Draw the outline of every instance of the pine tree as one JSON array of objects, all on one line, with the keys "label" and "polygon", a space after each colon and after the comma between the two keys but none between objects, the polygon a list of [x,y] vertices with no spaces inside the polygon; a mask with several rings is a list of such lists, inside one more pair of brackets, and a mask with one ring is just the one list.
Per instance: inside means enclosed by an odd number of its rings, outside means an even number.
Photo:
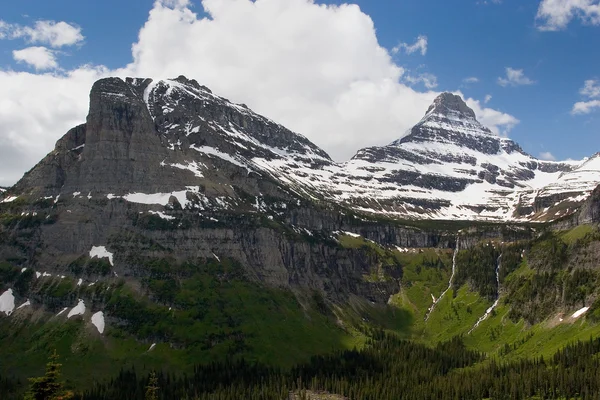
[{"label": "pine tree", "polygon": [[154,371],[150,374],[148,386],[146,386],[145,400],[158,400],[158,391],[159,389],[158,384],[158,380],[155,372]]},{"label": "pine tree", "polygon": [[59,357],[55,349],[46,366],[45,376],[33,378],[29,378],[30,384],[29,392],[25,395],[25,400],[67,400],[73,398],[73,393],[69,391],[65,391],[63,387],[64,385],[62,381],[60,381],[61,372],[60,372],[62,364],[58,363]]}]

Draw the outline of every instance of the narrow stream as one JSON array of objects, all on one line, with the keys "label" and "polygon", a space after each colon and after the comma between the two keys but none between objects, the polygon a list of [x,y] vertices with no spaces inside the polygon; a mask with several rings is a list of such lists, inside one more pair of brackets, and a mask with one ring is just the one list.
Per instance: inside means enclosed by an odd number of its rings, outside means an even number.
[{"label": "narrow stream", "polygon": [[501,263],[502,257],[502,253],[497,260],[496,272],[497,288],[497,294],[496,299],[492,305],[488,308],[483,316],[479,318],[473,327],[469,330],[468,335],[481,324],[480,323],[487,319],[490,314],[499,303],[500,289],[499,274]]},{"label": "narrow stream", "polygon": [[452,270],[447,289],[436,299],[432,294],[433,303],[426,313],[425,320],[426,321],[428,320],[435,307],[448,291],[451,289],[456,269],[456,260],[457,254],[459,250],[459,238],[457,235],[456,242],[456,246],[453,254],[452,265]]}]

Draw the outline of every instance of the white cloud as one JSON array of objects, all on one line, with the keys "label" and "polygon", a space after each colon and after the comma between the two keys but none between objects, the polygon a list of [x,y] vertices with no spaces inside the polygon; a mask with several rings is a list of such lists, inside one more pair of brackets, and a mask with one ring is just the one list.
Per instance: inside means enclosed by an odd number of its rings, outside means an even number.
[{"label": "white cloud", "polygon": [[475,77],[468,77],[463,79],[463,82],[468,84],[477,83],[480,81],[479,78]]},{"label": "white cloud", "polygon": [[504,87],[509,86],[513,86],[532,85],[536,83],[536,82],[525,76],[525,75],[522,69],[514,69],[510,67],[505,68],[506,73],[506,77],[498,77],[497,81],[499,85]]},{"label": "white cloud", "polygon": [[570,22],[574,19],[580,19],[583,23],[591,25],[600,25],[600,2],[597,0],[542,0],[537,11],[536,20],[538,29],[544,31],[555,31],[565,29]]},{"label": "white cloud", "polygon": [[486,95],[484,99],[484,103],[486,104],[490,102],[492,98],[492,95],[488,94],[489,95]]},{"label": "white cloud", "polygon": [[[183,74],[198,81],[223,96],[242,103],[308,137],[338,160],[348,159],[361,147],[386,144],[400,137],[423,116],[438,92],[416,90],[402,82],[407,72],[392,60],[390,53],[378,43],[373,21],[355,5],[328,6],[315,4],[312,0],[204,0],[202,4],[209,17],[201,18],[190,9],[186,0],[172,0],[167,4],[164,0],[156,2],[132,49],[133,61],[122,69],[111,72],[101,68],[83,67],[63,75],[0,71],[0,82],[4,95],[0,100],[0,159],[7,160],[0,169],[0,186],[12,183],[53,147],[53,143],[71,127],[85,121],[90,87],[97,78],[107,75],[166,78]],[[482,122],[499,134],[505,134],[519,121],[510,115],[484,107],[477,100],[468,100]]]},{"label": "white cloud", "polygon": [[392,49],[392,53],[396,54],[402,50],[404,50],[407,54],[411,54],[419,51],[423,55],[427,54],[428,44],[428,40],[427,36],[423,35],[419,35],[416,40],[413,44],[404,43],[400,43]]},{"label": "white cloud", "polygon": [[592,100],[588,101],[584,101],[575,103],[573,107],[571,112],[573,115],[584,114],[588,114],[596,110],[596,109],[600,109],[600,100]]},{"label": "white cloud", "polygon": [[55,52],[45,47],[29,47],[21,50],[16,50],[12,52],[14,60],[18,62],[23,62],[33,67],[37,70],[43,70],[54,69],[58,67],[58,64],[56,59]]},{"label": "white cloud", "polygon": [[582,101],[575,103],[571,111],[572,115],[588,114],[594,111],[600,107],[600,100],[598,100],[600,97],[600,81],[593,79],[591,80],[586,80],[583,87],[581,88],[579,92],[582,96],[587,97],[587,101]]},{"label": "white cloud", "polygon": [[106,70],[89,67],[82,67],[63,75],[49,74],[51,73],[37,74],[24,72],[0,71],[0,84],[4,93],[0,100],[0,168],[0,186],[16,183],[22,174],[36,163],[53,148],[55,141],[71,128],[84,122],[87,112],[89,91],[94,81],[108,73]]},{"label": "white cloud", "polygon": [[59,48],[65,46],[71,46],[79,43],[83,41],[84,37],[81,32],[81,28],[75,25],[70,24],[63,21],[58,22],[47,20],[36,21],[33,26],[22,26],[18,24],[10,24],[0,20],[0,39],[11,39],[22,38],[30,43],[45,44],[55,48]]},{"label": "white cloud", "polygon": [[590,98],[600,98],[600,82],[597,80],[587,80],[584,82],[584,86],[580,89],[580,94]]},{"label": "white cloud", "polygon": [[538,158],[542,160],[551,161],[556,161],[556,157],[550,152],[541,152]]},{"label": "white cloud", "polygon": [[[497,134],[497,135],[506,137],[509,133],[520,121],[512,115],[501,112],[500,111],[482,106],[480,101],[470,98],[465,99],[465,101],[470,108],[472,108],[476,115],[478,120],[484,125],[491,129],[493,133]],[[462,95],[459,91],[457,94]]]},{"label": "white cloud", "polygon": [[419,83],[423,84],[425,88],[430,89],[435,89],[438,85],[436,76],[430,73],[422,73],[415,75],[411,75],[407,73],[403,75],[402,80],[410,85],[414,85]]}]

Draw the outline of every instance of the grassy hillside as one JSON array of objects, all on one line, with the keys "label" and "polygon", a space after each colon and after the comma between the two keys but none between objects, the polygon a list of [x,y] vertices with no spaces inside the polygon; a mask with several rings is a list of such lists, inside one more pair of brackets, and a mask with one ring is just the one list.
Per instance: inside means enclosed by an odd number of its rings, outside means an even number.
[{"label": "grassy hillside", "polygon": [[[121,367],[134,367],[139,371],[160,370],[189,372],[195,364],[241,358],[287,369],[315,355],[366,346],[373,328],[379,328],[403,338],[432,347],[461,335],[467,348],[484,352],[489,359],[516,360],[540,355],[549,356],[570,342],[600,336],[600,272],[596,266],[600,237],[595,227],[585,226],[564,232],[549,232],[530,242],[502,243],[483,241],[473,248],[458,252],[455,278],[450,289],[438,303],[426,322],[425,315],[432,304],[449,285],[453,253],[452,249],[389,249],[354,235],[338,236],[339,245],[375,254],[380,261],[364,279],[370,283],[400,278],[402,288],[384,306],[353,298],[347,304],[333,304],[317,292],[295,292],[266,286],[247,280],[241,267],[230,260],[200,260],[194,263],[173,264],[166,260],[147,260],[149,275],[138,282],[112,277],[91,286],[78,286],[73,279],[56,277],[36,278],[32,271],[23,271],[6,263],[0,264],[0,291],[9,286],[19,293],[34,293],[36,302],[45,304],[44,309],[25,308],[8,317],[0,316],[0,377],[16,377],[23,382],[26,377],[40,374],[48,353],[55,348],[62,356],[65,376],[73,387],[89,387],[91,382],[111,377]],[[85,316],[70,318],[55,315],[66,305],[74,306],[78,298],[85,298],[88,310]],[[103,308],[107,316],[107,330],[101,336],[90,321],[90,313]],[[499,304],[476,329],[471,330],[499,294]],[[103,265],[83,260],[72,267],[102,271]],[[401,278],[391,276],[387,266],[401,267]],[[500,288],[497,287],[495,271],[501,253]],[[577,319],[570,316],[584,305],[591,308]]]}]

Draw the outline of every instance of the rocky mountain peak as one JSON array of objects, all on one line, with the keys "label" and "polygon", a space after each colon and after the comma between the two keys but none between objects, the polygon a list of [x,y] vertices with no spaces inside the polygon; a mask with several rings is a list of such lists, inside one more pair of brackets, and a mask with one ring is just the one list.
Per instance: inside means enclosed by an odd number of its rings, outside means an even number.
[{"label": "rocky mountain peak", "polygon": [[426,113],[426,117],[432,114],[436,114],[453,119],[460,119],[462,120],[467,119],[476,120],[475,112],[470,108],[467,105],[462,98],[458,95],[453,94],[449,92],[443,92],[437,97],[428,109]]}]

